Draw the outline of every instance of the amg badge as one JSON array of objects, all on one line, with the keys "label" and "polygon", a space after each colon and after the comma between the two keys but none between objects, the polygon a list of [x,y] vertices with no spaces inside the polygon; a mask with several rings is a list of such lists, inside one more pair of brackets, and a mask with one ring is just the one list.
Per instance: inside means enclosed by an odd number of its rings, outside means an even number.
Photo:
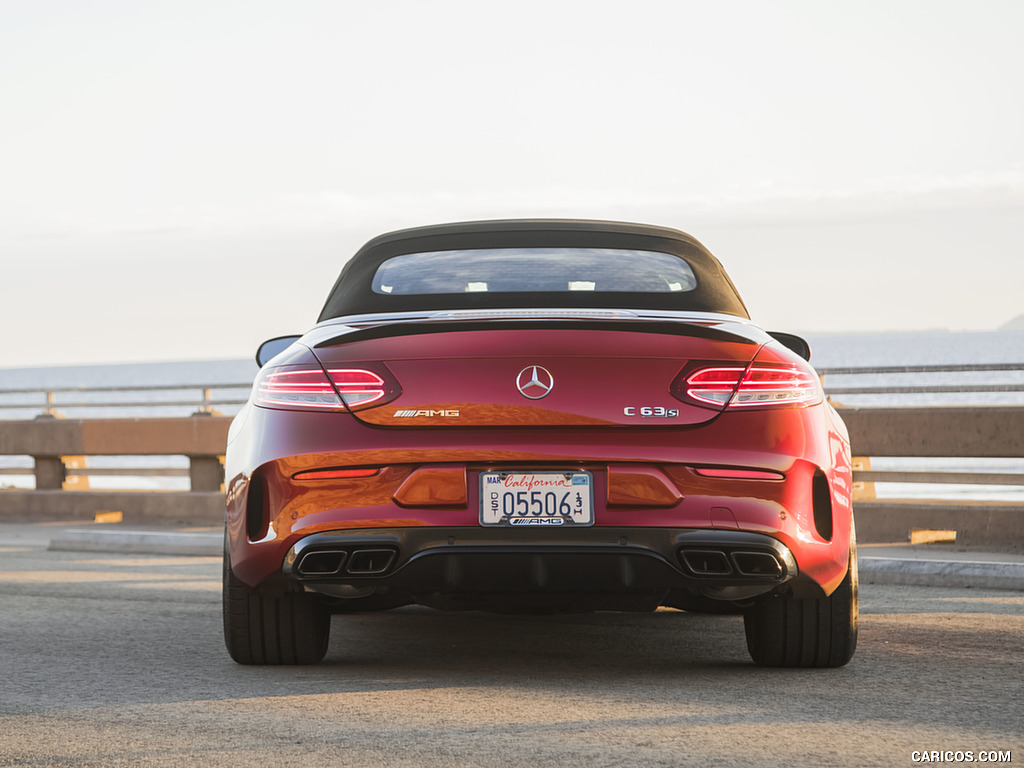
[{"label": "amg badge", "polygon": [[424,417],[434,417],[457,418],[460,416],[459,410],[397,410],[392,417],[401,418]]}]

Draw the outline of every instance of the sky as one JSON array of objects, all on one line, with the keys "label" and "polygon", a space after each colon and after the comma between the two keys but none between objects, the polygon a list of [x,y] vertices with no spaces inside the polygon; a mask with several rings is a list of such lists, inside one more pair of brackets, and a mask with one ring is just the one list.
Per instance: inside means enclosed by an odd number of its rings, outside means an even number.
[{"label": "sky", "polygon": [[936,329],[991,330],[1024,313],[1024,2],[1011,1],[674,1],[348,2],[341,0],[0,0],[0,233],[2,368],[77,364],[250,357],[262,339],[310,328],[345,260],[369,238],[392,229],[452,221],[520,217],[612,218],[675,227],[696,236],[724,263],[757,322],[773,330],[813,333]]}]

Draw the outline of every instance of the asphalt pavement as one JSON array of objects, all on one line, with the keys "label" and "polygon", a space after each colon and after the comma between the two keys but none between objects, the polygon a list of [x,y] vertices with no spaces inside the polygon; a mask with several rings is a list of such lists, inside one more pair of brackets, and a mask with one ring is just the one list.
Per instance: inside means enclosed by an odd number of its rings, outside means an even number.
[{"label": "asphalt pavement", "polygon": [[[860,581],[875,584],[963,588],[1024,590],[1024,552],[999,552],[950,544],[859,544]],[[0,524],[0,544],[44,544],[50,551],[93,552],[132,554],[214,556],[221,554],[223,533],[219,527],[187,527],[45,522],[41,523]]]},{"label": "asphalt pavement", "polygon": [[[89,530],[94,526],[38,525],[0,528],[0,706],[0,766],[75,766],[79,768],[137,768],[141,766],[338,765],[398,768],[525,768],[714,767],[807,768],[917,765],[921,762],[956,762],[969,753],[976,762],[1020,762],[1024,747],[1020,681],[1024,679],[1024,591],[862,584],[858,649],[850,665],[836,669],[758,669],[748,658],[742,617],[675,611],[553,615],[441,612],[413,605],[389,611],[334,615],[327,658],[318,666],[237,666],[223,648],[219,557],[47,551],[66,529]],[[205,535],[212,545],[221,532],[208,528],[179,530],[143,540],[166,547],[180,533]]]}]

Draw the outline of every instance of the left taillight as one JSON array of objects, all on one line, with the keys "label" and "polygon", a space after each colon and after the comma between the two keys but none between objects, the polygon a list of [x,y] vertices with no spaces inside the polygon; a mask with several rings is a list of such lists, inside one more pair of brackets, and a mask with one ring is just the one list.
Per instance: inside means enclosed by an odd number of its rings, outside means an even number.
[{"label": "left taillight", "polygon": [[821,401],[823,396],[819,381],[812,370],[789,364],[755,364],[748,367],[729,365],[700,367],[696,370],[684,371],[672,388],[673,394],[680,398],[715,408],[771,408],[813,405]]},{"label": "left taillight", "polygon": [[383,377],[372,371],[363,369],[329,369],[328,373],[344,402],[351,408],[366,406],[381,400],[387,395],[388,387]]},{"label": "left taillight", "polygon": [[311,366],[282,366],[262,370],[254,382],[253,402],[257,405],[270,408],[293,410],[313,410],[342,411],[347,409],[356,409],[384,403],[397,397],[400,391],[393,379],[375,371],[362,368],[332,368],[326,370]]}]

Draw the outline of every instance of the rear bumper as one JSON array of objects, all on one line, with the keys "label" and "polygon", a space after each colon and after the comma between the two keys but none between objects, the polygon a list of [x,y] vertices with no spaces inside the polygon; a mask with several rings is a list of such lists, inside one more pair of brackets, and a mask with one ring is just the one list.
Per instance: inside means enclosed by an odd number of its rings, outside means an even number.
[{"label": "rear bumper", "polygon": [[[567,593],[586,591],[585,584],[617,571],[626,575],[603,592],[614,592],[634,584],[659,584],[707,595],[719,588],[762,586],[745,578],[733,584],[733,572],[697,575],[679,557],[680,535],[721,548],[729,569],[739,569],[728,547],[752,534],[771,551],[780,546],[795,563],[780,582],[765,582],[769,590],[783,582],[795,588],[807,583],[830,594],[846,572],[850,539],[849,446],[832,425],[825,407],[728,414],[696,429],[385,429],[365,426],[346,414],[286,413],[247,407],[233,428],[226,461],[228,538],[235,574],[252,587],[286,578],[307,586],[387,586],[392,593],[417,594],[416,582],[437,584],[456,570],[454,552],[469,581],[488,585],[480,593],[511,583],[539,583],[530,573],[560,572],[554,555],[572,562],[572,572],[584,574],[582,588],[568,580]],[[483,528],[479,523],[479,472],[499,468],[585,469],[593,474],[595,522],[593,527],[534,531]],[[316,542],[344,547],[349,540],[394,548],[397,554],[386,576],[372,574],[332,579],[290,571],[289,561]],[[401,491],[415,472],[427,469],[430,477],[460,477],[464,496],[431,497]],[[779,473],[776,480],[741,480],[701,476],[695,466],[755,467]],[[301,473],[331,467],[378,467],[375,476],[305,482]],[[831,509],[830,529],[825,536],[815,518],[816,479],[826,478],[824,501]],[[510,577],[496,584],[476,563],[499,557]]]},{"label": "rear bumper", "polygon": [[521,529],[454,528],[345,531],[327,531],[304,537],[288,550],[281,576],[296,585],[344,601],[341,608],[369,610],[418,603],[447,609],[460,608],[504,610],[548,608],[558,610],[649,609],[661,604],[686,601],[687,596],[738,602],[784,588],[805,596],[822,594],[816,583],[800,574],[792,551],[771,537],[747,532],[664,529],[587,528],[564,532],[561,536],[537,535]]}]

